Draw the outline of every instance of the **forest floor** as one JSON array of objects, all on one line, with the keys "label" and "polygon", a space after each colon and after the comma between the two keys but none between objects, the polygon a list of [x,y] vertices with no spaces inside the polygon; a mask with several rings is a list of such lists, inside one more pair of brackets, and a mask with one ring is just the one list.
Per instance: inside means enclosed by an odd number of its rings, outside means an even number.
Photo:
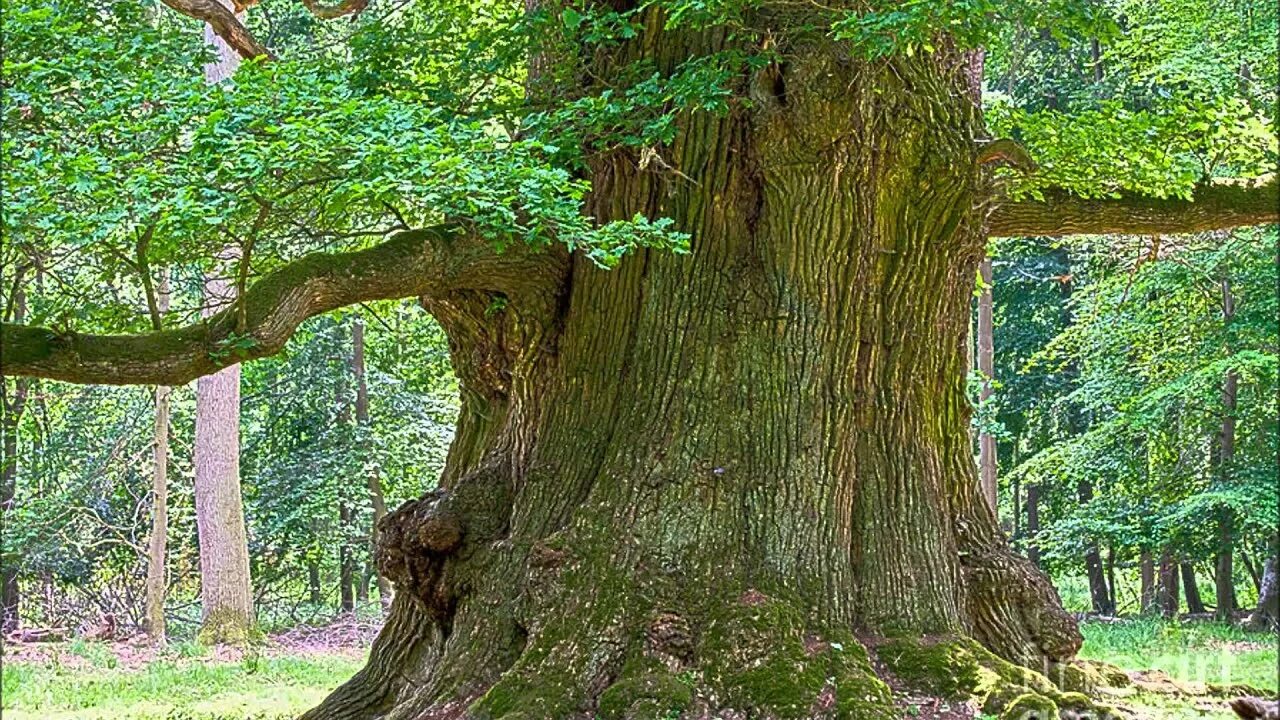
[{"label": "forest floor", "polygon": [[[348,620],[321,628],[300,628],[271,636],[262,646],[247,652],[221,648],[212,650],[190,643],[175,643],[159,654],[140,641],[103,642],[76,640],[64,643],[6,644],[3,664],[2,705],[5,720],[261,720],[284,720],[312,706],[361,667],[376,627],[371,623]],[[1273,693],[1278,689],[1276,635],[1245,632],[1225,623],[1140,620],[1090,621],[1081,625],[1086,639],[1082,656],[1114,663],[1136,675],[1140,686],[1159,687],[1163,692],[1141,691],[1118,700],[1150,717],[1178,720],[1234,718],[1221,698],[1189,697],[1183,690],[1195,691],[1199,683],[1247,684]]]}]

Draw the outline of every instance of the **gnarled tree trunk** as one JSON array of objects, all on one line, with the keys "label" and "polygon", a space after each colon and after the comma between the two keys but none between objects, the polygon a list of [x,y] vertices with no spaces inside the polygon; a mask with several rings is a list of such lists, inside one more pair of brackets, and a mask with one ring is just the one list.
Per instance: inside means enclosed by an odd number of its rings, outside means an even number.
[{"label": "gnarled tree trunk", "polygon": [[[793,61],[770,72],[753,109],[690,117],[657,164],[621,152],[595,158],[590,209],[597,217],[669,216],[694,237],[691,256],[642,251],[611,272],[565,256],[549,271],[556,280],[514,290],[499,312],[492,293],[466,290],[424,300],[448,332],[464,403],[441,489],[390,514],[380,527],[379,566],[398,586],[392,612],[364,670],[307,716],[313,718],[418,717],[427,710],[477,717],[568,717],[579,712],[611,713],[680,689],[678,674],[694,679],[692,704],[805,718],[824,695],[847,709],[881,696],[852,634],[970,635],[1005,657],[1036,668],[1074,655],[1081,639],[1046,578],[1009,549],[979,488],[968,439],[965,345],[974,272],[984,246],[974,139],[981,131],[979,113],[966,94],[963,58],[952,53],[872,65],[853,62],[844,48],[819,41],[788,49]],[[647,52],[660,67],[727,44],[723,33],[664,32],[656,21],[647,40],[618,50],[597,75]]]}]

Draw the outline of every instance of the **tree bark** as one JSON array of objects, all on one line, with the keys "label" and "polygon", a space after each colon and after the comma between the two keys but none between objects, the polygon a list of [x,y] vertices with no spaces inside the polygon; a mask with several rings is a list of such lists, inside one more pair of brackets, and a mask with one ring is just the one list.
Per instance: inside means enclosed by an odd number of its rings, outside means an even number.
[{"label": "tree bark", "polygon": [[[546,316],[514,302],[497,311],[490,293],[452,293],[423,300],[447,331],[462,392],[459,426],[439,490],[390,513],[380,526],[379,568],[397,584],[395,602],[366,668],[307,717],[410,717],[467,706],[475,717],[565,717],[591,709],[627,685],[628,659],[658,658],[675,673],[688,671],[717,707],[764,715],[780,713],[773,700],[743,687],[743,671],[758,666],[766,688],[796,687],[806,710],[828,683],[837,697],[853,697],[857,685],[796,645],[805,633],[856,644],[846,628],[920,635],[966,634],[1007,657],[1035,667],[1073,656],[1081,639],[1046,578],[1009,549],[981,492],[971,453],[965,383],[969,297],[984,244],[973,202],[979,178],[970,141],[979,120],[949,53],[862,70],[863,82],[848,82],[849,54],[817,41],[788,50],[794,61],[771,70],[773,94],[751,110],[688,117],[662,161],[681,175],[663,175],[624,151],[593,158],[589,213],[604,220],[636,215],[670,216],[694,237],[690,257],[641,251],[609,272],[574,257],[564,294]],[[682,57],[723,48],[726,35],[667,31],[652,21],[648,39],[610,52],[598,74],[658,49],[658,70]],[[764,610],[773,621],[747,621]]]},{"label": "tree bark", "polygon": [[[994,372],[993,308],[992,281],[992,259],[984,256],[980,264],[979,275],[983,286],[978,301],[977,342],[977,367],[982,376],[981,402],[986,403],[993,395],[992,380]],[[984,496],[998,517],[998,499],[996,438],[986,431],[979,434],[979,466],[980,482]]]},{"label": "tree bark", "polygon": [[[693,237],[689,256],[638,250],[612,272],[561,251],[474,253],[475,239],[409,232],[369,251],[302,260],[257,283],[241,318],[259,344],[232,360],[215,352],[235,317],[153,338],[60,335],[36,328],[5,326],[5,371],[121,382],[164,382],[277,351],[302,318],[352,302],[417,293],[446,330],[462,394],[458,429],[438,490],[401,506],[380,523],[377,561],[398,592],[366,667],[311,712],[308,718],[561,717],[595,713],[607,701],[622,714],[644,712],[648,687],[684,687],[710,715],[801,717],[825,696],[874,716],[892,717],[890,693],[861,654],[859,636],[971,637],[1003,657],[1036,669],[1073,657],[1082,639],[1046,577],[1010,550],[982,493],[972,457],[965,379],[969,310],[990,190],[973,141],[984,133],[972,96],[970,56],[947,49],[865,63],[819,34],[779,35],[780,62],[743,81],[727,114],[682,114],[674,141],[644,155],[625,149],[590,154],[588,214],[601,220],[668,216]],[[724,29],[672,29],[652,5],[643,12],[641,37],[592,56],[583,81],[607,87],[637,60],[668,74],[685,58],[753,49]]]},{"label": "tree bark", "polygon": [[[248,641],[254,621],[247,539],[240,485],[239,457],[240,369],[237,365],[198,379],[197,386],[194,463],[195,469],[195,498],[201,574],[202,621],[200,636],[203,642],[242,644]],[[214,315],[216,306],[232,302],[235,288],[223,278],[210,277],[205,284],[206,300],[202,315]],[[224,252],[222,260],[235,259],[233,254]]]},{"label": "tree bark", "polygon": [[[1224,506],[1218,510],[1218,530],[1215,575],[1215,617],[1221,620],[1230,620],[1235,610],[1234,579],[1234,517],[1231,508]],[[1228,370],[1225,376],[1221,393],[1223,416],[1218,439],[1217,464],[1218,481],[1225,487],[1231,485],[1233,477],[1232,468],[1234,453],[1238,375],[1234,368]],[[1229,279],[1222,280],[1223,323],[1228,332],[1234,315],[1234,299]]]},{"label": "tree bark", "polygon": [[1264,564],[1261,588],[1257,607],[1250,617],[1248,622],[1249,626],[1255,629],[1274,629],[1280,626],[1280,562],[1278,558],[1277,550],[1280,546],[1280,537],[1272,537],[1270,544],[1270,552]]},{"label": "tree bark", "polygon": [[1200,596],[1195,576],[1193,563],[1184,561],[1180,565],[1180,570],[1188,613],[1202,614],[1206,611]]},{"label": "tree bark", "polygon": [[1145,614],[1153,613],[1157,609],[1155,583],[1155,566],[1151,551],[1143,550],[1140,556],[1140,613]]},{"label": "tree bark", "polygon": [[[362,319],[357,317],[354,321],[352,331],[353,352],[352,357],[352,367],[356,382],[356,400],[355,409],[358,429],[365,444],[364,450],[365,456],[366,478],[371,506],[373,510],[372,526],[369,533],[371,555],[376,555],[377,528],[387,514],[387,509],[381,480],[378,473],[378,465],[366,456],[373,451],[368,442],[370,429],[369,398],[365,354],[365,327]],[[381,604],[385,610],[390,607],[392,592],[391,583],[380,574],[375,572]],[[367,600],[367,578],[364,583]]]},{"label": "tree bark", "polygon": [[[171,387],[156,386],[154,392],[155,407],[154,412],[152,485],[153,507],[145,588],[145,614],[146,630],[155,646],[164,647],[166,642],[165,604],[167,593],[167,556],[168,506],[167,480],[169,436],[170,401]],[[169,292],[167,275],[162,273],[155,290],[155,315],[152,322],[159,331],[162,317],[169,309]]]}]

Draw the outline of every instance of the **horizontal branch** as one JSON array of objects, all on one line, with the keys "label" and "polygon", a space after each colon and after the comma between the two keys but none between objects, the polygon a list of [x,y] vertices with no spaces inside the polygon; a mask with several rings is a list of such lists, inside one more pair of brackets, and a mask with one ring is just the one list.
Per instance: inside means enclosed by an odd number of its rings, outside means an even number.
[{"label": "horizontal branch", "polygon": [[1046,191],[1043,201],[1031,199],[1005,202],[997,206],[988,220],[988,233],[996,237],[1027,236],[1058,236],[1078,234],[1173,234],[1198,232],[1280,222],[1280,194],[1275,176],[1251,183],[1222,183],[1197,187],[1192,200],[1164,199],[1127,193],[1118,198],[1102,199],[1087,199],[1059,190]]},{"label": "horizontal branch", "polygon": [[402,232],[376,247],[351,253],[307,255],[260,279],[235,304],[199,323],[181,328],[144,334],[94,335],[5,323],[0,338],[0,371],[5,375],[41,377],[78,383],[180,385],[238,362],[273,355],[283,347],[300,323],[312,316],[355,303],[415,296],[440,296],[457,289],[503,293],[517,303],[523,298],[552,299],[558,294],[566,265],[566,253],[556,249],[540,251],[518,243],[499,255],[488,242],[453,229],[435,228]]}]

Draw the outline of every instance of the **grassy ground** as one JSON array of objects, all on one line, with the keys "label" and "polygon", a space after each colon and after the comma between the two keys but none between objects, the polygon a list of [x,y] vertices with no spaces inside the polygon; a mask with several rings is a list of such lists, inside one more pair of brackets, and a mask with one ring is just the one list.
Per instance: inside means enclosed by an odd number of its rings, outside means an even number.
[{"label": "grassy ground", "polygon": [[355,673],[362,666],[363,659],[350,653],[268,657],[249,655],[232,661],[224,657],[167,657],[155,659],[138,668],[124,668],[111,659],[114,654],[108,646],[89,644],[86,648],[92,662],[5,662],[3,670],[3,715],[6,720],[198,720],[284,720],[318,703],[328,692]]},{"label": "grassy ground", "polygon": [[1148,619],[1133,619],[1107,622],[1089,621],[1080,626],[1086,640],[1080,656],[1085,658],[1103,660],[1130,670],[1161,670],[1177,681],[1227,684],[1245,684],[1273,692],[1277,690],[1277,638],[1275,634],[1244,631],[1227,623],[1201,621],[1183,622]]},{"label": "grassy ground", "polygon": [[[128,646],[75,641],[31,655],[6,658],[3,670],[3,717],[8,720],[284,720],[316,704],[324,695],[358,670],[364,658],[349,648],[296,647],[268,649],[262,654],[240,655],[208,652],[192,645],[177,645],[160,657],[136,657]],[[1180,681],[1245,683],[1275,692],[1277,685],[1277,637],[1263,633],[1246,633],[1223,623],[1182,623],[1153,620],[1126,620],[1110,622],[1090,621],[1081,626],[1086,640],[1081,656],[1110,662],[1130,670],[1159,670]],[[1125,700],[1142,706],[1150,716],[1167,720],[1203,720],[1233,717],[1221,700],[1190,701],[1166,697],[1142,695]]]}]

